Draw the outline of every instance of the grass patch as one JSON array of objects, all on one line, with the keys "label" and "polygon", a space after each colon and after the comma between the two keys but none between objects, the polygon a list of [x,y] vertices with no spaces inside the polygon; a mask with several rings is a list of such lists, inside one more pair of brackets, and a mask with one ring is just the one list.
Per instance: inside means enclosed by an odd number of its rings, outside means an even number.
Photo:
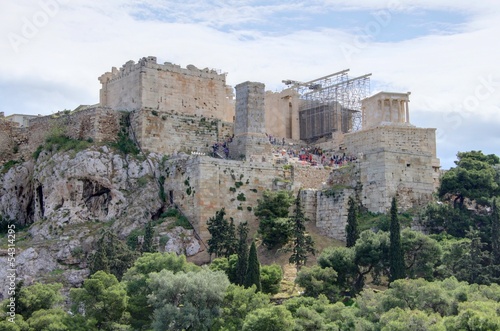
[{"label": "grass patch", "polygon": [[37,149],[32,155],[35,160],[39,157],[40,153],[44,150],[51,152],[67,151],[72,150],[78,152],[84,150],[92,145],[92,140],[82,140],[70,138],[69,136],[62,134],[53,134],[46,138],[44,145],[40,145]]},{"label": "grass patch", "polygon": [[20,163],[20,161],[16,160],[8,160],[3,166],[1,172],[3,174],[7,173],[11,168],[15,166],[15,165]]},{"label": "grass patch", "polygon": [[192,225],[191,225],[186,217],[182,215],[180,215],[174,223],[175,226],[180,226],[186,229],[193,229]]}]

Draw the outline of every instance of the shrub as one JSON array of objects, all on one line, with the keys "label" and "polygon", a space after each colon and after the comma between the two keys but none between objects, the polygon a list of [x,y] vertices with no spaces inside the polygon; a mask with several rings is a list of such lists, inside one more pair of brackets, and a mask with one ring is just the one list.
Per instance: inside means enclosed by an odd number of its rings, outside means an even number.
[{"label": "shrub", "polygon": [[8,160],[3,166],[1,172],[3,174],[7,173],[13,166],[20,163],[20,161],[16,160]]},{"label": "shrub", "polygon": [[178,217],[174,224],[176,226],[180,226],[186,229],[193,229],[192,225],[190,223],[186,217],[182,215],[180,216],[178,216]]}]

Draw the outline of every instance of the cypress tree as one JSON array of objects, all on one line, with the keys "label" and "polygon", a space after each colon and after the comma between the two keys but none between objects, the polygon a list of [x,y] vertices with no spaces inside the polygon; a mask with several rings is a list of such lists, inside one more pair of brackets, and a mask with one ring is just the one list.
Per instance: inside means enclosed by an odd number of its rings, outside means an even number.
[{"label": "cypress tree", "polygon": [[[227,257],[233,253],[228,254],[227,249],[227,240],[230,236],[228,234],[230,227],[229,222],[224,217],[226,213],[224,208],[216,212],[215,217],[210,218],[207,222],[207,228],[210,234],[211,234],[211,238],[207,241],[208,245],[208,251],[210,255],[214,253],[216,257],[223,256]],[[234,238],[234,232],[233,235]]]},{"label": "cypress tree", "polygon": [[291,245],[292,255],[290,256],[289,261],[291,264],[295,264],[297,271],[304,265],[306,264],[307,260],[308,254],[315,254],[314,243],[311,237],[306,234],[305,222],[307,221],[301,207],[300,202],[300,190],[295,201],[295,209],[293,217],[288,220],[291,224],[292,232],[293,239]]},{"label": "cypress tree", "polygon": [[260,265],[257,254],[256,246],[253,240],[251,246],[249,253],[248,264],[248,268],[246,277],[245,282],[245,287],[251,287],[252,285],[256,285],[257,291],[260,292],[261,290],[260,269]]},{"label": "cypress tree", "polygon": [[351,195],[348,201],[348,215],[346,229],[346,247],[353,247],[359,237],[359,232],[356,212],[356,208],[355,201]]},{"label": "cypress tree", "polygon": [[147,252],[154,252],[153,245],[153,240],[154,232],[153,228],[152,223],[153,222],[149,221],[145,224],[145,233],[143,243],[141,250],[142,253]]},{"label": "cypress tree", "polygon": [[492,220],[491,231],[492,253],[492,264],[495,265],[500,266],[500,221],[499,212],[497,204],[496,198],[493,198],[492,209]]},{"label": "cypress tree", "polygon": [[391,214],[390,231],[390,247],[389,251],[390,257],[390,280],[391,282],[395,280],[405,278],[405,266],[403,253],[401,245],[401,239],[400,226],[397,214],[396,198],[394,197],[392,200],[390,214]]},{"label": "cypress tree", "polygon": [[244,285],[247,273],[248,267],[248,247],[246,242],[248,234],[248,223],[244,222],[239,224],[237,229],[238,235],[238,246],[237,250],[238,260],[236,267],[236,284],[240,285]]}]

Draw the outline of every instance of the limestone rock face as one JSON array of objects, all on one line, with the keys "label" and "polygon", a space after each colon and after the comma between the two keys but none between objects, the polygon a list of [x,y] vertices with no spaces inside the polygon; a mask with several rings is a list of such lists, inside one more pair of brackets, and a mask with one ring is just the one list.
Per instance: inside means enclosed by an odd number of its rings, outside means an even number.
[{"label": "limestone rock face", "polygon": [[33,223],[33,209],[34,207],[32,178],[34,167],[32,160],[19,165],[15,166],[2,176],[0,174],[0,214],[5,218],[16,220],[22,224]]},{"label": "limestone rock face", "polygon": [[187,256],[192,256],[196,254],[200,251],[200,244],[198,240],[194,237],[193,230],[188,230],[181,227],[176,227],[169,232],[165,234],[169,236],[169,239],[164,247],[160,248],[166,252],[174,252],[179,255],[183,254]]},{"label": "limestone rock face", "polygon": [[[135,158],[118,154],[112,151],[106,146],[90,148],[77,153],[73,151],[54,153],[42,152],[36,161],[32,160],[13,167],[4,174],[0,174],[0,215],[5,219],[16,220],[19,225],[30,225],[28,229],[16,228],[16,263],[17,281],[23,280],[26,286],[38,281],[54,281],[61,282],[67,286],[79,286],[89,274],[88,261],[104,228],[109,228],[124,240],[134,229],[143,228],[145,223],[158,217],[166,206],[160,198],[158,183],[160,156],[152,154],[145,158]],[[196,240],[192,242],[189,238],[193,234],[182,233],[182,240],[171,243],[170,250],[181,253],[197,254],[199,247]],[[0,268],[0,299],[5,296],[8,289],[7,268]],[[0,254],[0,263],[4,266],[8,265],[7,251],[3,250]],[[169,238],[179,238],[181,232],[177,232]],[[2,238],[2,248],[6,248],[6,238]]]}]

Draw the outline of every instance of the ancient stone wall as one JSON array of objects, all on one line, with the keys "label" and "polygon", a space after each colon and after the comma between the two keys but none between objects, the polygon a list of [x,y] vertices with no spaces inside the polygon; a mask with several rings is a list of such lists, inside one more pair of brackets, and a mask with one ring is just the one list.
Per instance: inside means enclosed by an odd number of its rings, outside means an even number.
[{"label": "ancient stone wall", "polygon": [[43,143],[47,135],[53,133],[59,133],[64,134],[72,138],[81,140],[92,139],[97,142],[106,141],[115,141],[118,135],[120,128],[120,123],[121,113],[107,108],[95,107],[60,115],[59,117],[48,116],[36,118],[30,121],[30,127],[29,148],[35,150],[39,145]]},{"label": "ancient stone wall", "polygon": [[273,137],[291,139],[300,139],[298,111],[300,102],[298,94],[294,89],[287,89],[280,92],[275,92],[267,91],[265,95],[265,132]]},{"label": "ancient stone wall", "polygon": [[[120,119],[123,114],[106,108],[95,107],[69,113],[62,113],[57,116],[49,115],[51,116],[37,117],[30,120],[30,126],[27,128],[22,128],[10,126],[6,122],[0,121],[0,139],[6,139],[1,148],[6,151],[0,157],[0,161],[15,158],[23,158],[27,160],[39,145],[43,145],[48,135],[53,134],[64,134],[74,139],[78,139],[82,140],[91,139],[97,142],[108,141],[115,141],[118,135],[120,128]],[[18,151],[18,154],[7,153],[8,149],[13,150],[15,146]]]},{"label": "ancient stone wall", "polygon": [[333,190],[317,190],[311,189],[301,191],[301,202],[304,208],[305,216],[309,219],[314,221],[317,228],[325,235],[335,239],[345,241],[345,229],[347,221],[348,202],[348,198],[356,193],[352,188],[344,188],[343,189]]},{"label": "ancient stone wall", "polygon": [[14,126],[12,122],[6,121],[0,118],[0,165],[9,160],[13,159],[14,153],[14,148],[16,145],[14,141]]},{"label": "ancient stone wall", "polygon": [[426,129],[403,125],[386,125],[351,133],[345,136],[345,146],[349,154],[356,155],[359,161],[357,165],[360,172],[360,182],[362,186],[362,204],[373,212],[386,212],[390,207],[392,197],[397,196],[400,209],[406,209],[421,206],[430,200],[434,191],[438,184],[439,172],[439,161],[436,157],[435,136],[435,129]]},{"label": "ancient stone wall", "polygon": [[165,179],[164,189],[167,201],[175,203],[186,215],[192,222],[196,230],[205,241],[210,238],[205,222],[211,217],[215,216],[216,211],[224,207],[228,218],[232,216],[236,224],[245,221],[249,221],[251,230],[256,231],[257,227],[256,218],[253,213],[253,209],[257,206],[257,199],[261,199],[263,191],[273,189],[274,179],[283,177],[283,167],[275,167],[268,163],[256,163],[217,159],[204,156],[192,156],[183,158],[173,158],[165,161],[162,166]]},{"label": "ancient stone wall", "polygon": [[100,94],[100,104],[116,110],[136,110],[144,108],[150,108],[158,111],[182,114],[182,115],[201,116],[211,119],[218,119],[229,122],[233,122],[234,110],[233,95],[232,88],[226,84],[226,74],[221,74],[211,68],[199,69],[192,65],[188,65],[186,69],[170,63],[156,64],[156,57],[143,58],[137,63],[129,61],[119,69],[115,68],[99,77],[102,86]]},{"label": "ancient stone wall", "polygon": [[306,189],[322,189],[324,184],[328,181],[329,175],[331,170],[320,168],[308,166],[304,166],[296,165],[293,170],[293,174],[294,188],[299,189],[299,188]]},{"label": "ancient stone wall", "polygon": [[266,126],[265,121],[264,84],[255,82],[244,82],[236,86],[236,111],[234,129],[234,137],[233,141],[230,145],[230,157],[233,159],[254,159],[261,158],[264,162],[271,157],[272,147],[267,136],[265,134]]},{"label": "ancient stone wall", "polygon": [[213,119],[204,117],[179,115],[148,109],[141,109],[143,110],[131,112],[131,126],[139,144],[144,151],[170,155],[176,152],[192,153],[190,152],[209,153],[213,150],[211,147],[215,142],[225,140],[232,135],[232,123],[223,122],[217,119]]}]

